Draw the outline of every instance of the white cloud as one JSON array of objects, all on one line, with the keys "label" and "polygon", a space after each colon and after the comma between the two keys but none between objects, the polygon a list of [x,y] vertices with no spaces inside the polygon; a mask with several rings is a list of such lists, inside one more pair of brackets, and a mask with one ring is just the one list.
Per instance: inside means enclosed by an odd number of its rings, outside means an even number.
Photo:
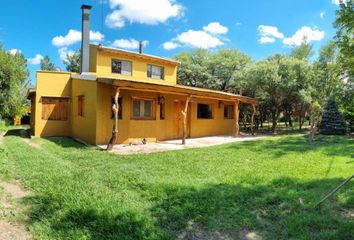
[{"label": "white cloud", "polygon": [[43,56],[39,54],[36,54],[34,58],[29,58],[27,59],[28,63],[32,65],[36,65],[40,64],[40,62],[43,58]]},{"label": "white cloud", "polygon": [[283,43],[287,45],[298,46],[304,41],[308,42],[308,43],[312,41],[319,41],[323,39],[325,35],[325,31],[321,31],[317,28],[311,28],[307,26],[303,26],[291,37],[287,38],[284,38]]},{"label": "white cloud", "polygon": [[[63,47],[72,45],[81,41],[81,31],[70,29],[67,34],[68,35],[62,36],[62,35],[54,37],[52,40],[52,44],[57,47]],[[90,31],[90,40],[94,42],[99,42],[103,40],[104,39],[104,35],[97,31]]]},{"label": "white cloud", "polygon": [[142,0],[111,0],[109,1],[111,9],[116,9],[106,16],[105,22],[108,27],[113,28],[122,28],[126,22],[133,23],[138,23],[143,24],[154,25],[165,22],[169,19],[175,17],[180,16],[183,12],[183,7],[174,0],[148,0],[150,1]]},{"label": "white cloud", "polygon": [[179,44],[171,41],[167,42],[166,41],[163,45],[163,48],[166,50],[172,50],[180,46]]},{"label": "white cloud", "polygon": [[325,16],[325,12],[321,12],[320,14],[320,18],[323,19]]},{"label": "white cloud", "polygon": [[176,41],[177,41],[183,44],[193,47],[207,49],[212,48],[223,45],[223,42],[217,37],[210,35],[210,34],[203,31],[188,30],[187,32],[184,32],[180,34],[176,37]]},{"label": "white cloud", "polygon": [[213,22],[211,23],[210,23],[206,26],[203,27],[203,30],[210,33],[215,34],[226,34],[228,32],[228,28],[224,26],[223,26],[218,22]]},{"label": "white cloud", "polygon": [[66,59],[68,54],[70,56],[73,55],[75,52],[73,50],[69,50],[67,47],[63,47],[63,48],[58,49],[59,56],[62,61]]},{"label": "white cloud", "polygon": [[263,44],[268,43],[273,43],[277,40],[275,38],[271,37],[261,37],[259,40],[259,42]]},{"label": "white cloud", "polygon": [[342,2],[345,3],[346,3],[347,0],[332,0],[332,3],[338,5]]},{"label": "white cloud", "polygon": [[12,49],[8,51],[10,52],[9,53],[13,55],[16,55],[17,53],[21,54],[21,50],[17,49]]},{"label": "white cloud", "polygon": [[280,38],[280,39],[284,38],[284,34],[280,32],[279,31],[277,27],[273,26],[259,25],[258,28],[259,34],[260,32],[261,37],[267,37]]},{"label": "white cloud", "polygon": [[[116,48],[120,48],[132,50],[140,48],[139,47],[139,41],[136,40],[132,38],[130,39],[118,39],[113,42],[110,46]],[[149,42],[145,40],[144,42],[143,40],[143,45],[146,46]]]}]

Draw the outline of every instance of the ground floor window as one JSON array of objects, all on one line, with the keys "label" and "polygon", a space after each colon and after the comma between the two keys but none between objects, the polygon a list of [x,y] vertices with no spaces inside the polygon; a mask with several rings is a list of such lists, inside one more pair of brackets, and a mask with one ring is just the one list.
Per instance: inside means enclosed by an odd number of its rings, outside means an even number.
[{"label": "ground floor window", "polygon": [[85,96],[83,95],[79,96],[78,97],[78,116],[82,116],[82,117],[84,116],[84,112]]},{"label": "ground floor window", "polygon": [[227,119],[233,119],[234,117],[234,106],[232,105],[224,105],[224,118]]},{"label": "ground floor window", "polygon": [[68,118],[68,98],[52,97],[42,97],[42,119],[45,120],[49,120],[66,121]]},{"label": "ground floor window", "polygon": [[139,99],[133,98],[132,101],[132,118],[135,119],[154,119],[154,100],[150,99]]},{"label": "ground floor window", "polygon": [[[118,100],[119,109],[118,112],[118,119],[122,119],[122,105],[123,107],[122,101],[122,97],[119,97]],[[110,108],[112,109],[113,104],[115,104],[114,97],[111,97],[111,103]],[[112,110],[111,118],[113,119],[114,117],[114,111]]]},{"label": "ground floor window", "polygon": [[197,109],[197,115],[198,119],[211,119],[213,118],[212,111],[212,105],[210,104],[198,104]]}]

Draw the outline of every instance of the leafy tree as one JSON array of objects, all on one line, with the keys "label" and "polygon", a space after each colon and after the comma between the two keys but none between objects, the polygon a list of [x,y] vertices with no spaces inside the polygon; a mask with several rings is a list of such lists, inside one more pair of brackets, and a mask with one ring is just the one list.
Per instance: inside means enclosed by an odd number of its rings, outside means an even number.
[{"label": "leafy tree", "polygon": [[235,91],[235,89],[239,89],[239,93],[242,94],[242,89],[245,88],[246,84],[245,80],[242,74],[247,65],[251,63],[251,58],[245,54],[235,49],[221,49],[211,56],[208,69],[210,73],[213,77],[213,88],[218,90],[227,91]]},{"label": "leafy tree", "polygon": [[40,68],[41,70],[50,71],[54,71],[56,69],[54,65],[51,61],[48,55],[45,55],[43,59],[41,59],[40,64]]},{"label": "leafy tree", "polygon": [[179,83],[185,85],[189,86],[209,88],[213,88],[212,81],[212,77],[208,70],[209,63],[210,59],[210,55],[208,51],[202,49],[198,49],[191,52],[182,52],[176,55],[174,59],[181,61],[181,65],[178,70],[178,77]]},{"label": "leafy tree", "polygon": [[321,134],[334,135],[343,135],[346,133],[347,129],[346,123],[343,117],[339,111],[338,107],[333,97],[329,97],[325,106],[321,122],[319,127],[319,131]]},{"label": "leafy tree", "polygon": [[66,70],[70,72],[76,72],[76,73],[80,72],[80,69],[81,55],[80,51],[77,51],[73,54],[67,54],[65,60],[63,60],[63,64],[67,65],[66,66]]},{"label": "leafy tree", "polygon": [[29,72],[27,68],[27,64],[26,60],[23,55],[18,52],[14,55],[4,50],[0,43],[0,119],[3,117],[12,117],[16,115],[20,115],[21,116],[25,114],[24,103],[26,103],[26,92],[28,84],[28,80]]},{"label": "leafy tree", "polygon": [[300,46],[292,48],[290,56],[291,56],[297,59],[309,61],[310,58],[313,54],[313,47],[312,45],[308,43],[306,39],[304,39],[304,40]]}]

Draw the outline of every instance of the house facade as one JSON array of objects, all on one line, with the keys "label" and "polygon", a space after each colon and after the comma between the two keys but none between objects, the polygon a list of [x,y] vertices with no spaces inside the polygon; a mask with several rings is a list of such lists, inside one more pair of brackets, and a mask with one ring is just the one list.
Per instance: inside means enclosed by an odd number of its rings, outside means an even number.
[{"label": "house facade", "polygon": [[37,71],[37,77],[36,89],[28,95],[32,102],[31,129],[34,136],[69,136],[94,145],[107,144],[112,136],[112,131],[115,120],[112,108],[114,101],[114,96],[119,95],[118,102],[119,107],[118,116],[118,131],[116,143],[125,143],[145,139],[149,142],[187,137],[198,137],[218,135],[238,135],[238,104],[244,103],[256,105],[255,99],[229,93],[179,85],[177,83],[177,70],[180,63],[174,60],[144,54],[141,47],[138,53],[89,44],[89,6],[83,6],[83,29],[81,73]]}]

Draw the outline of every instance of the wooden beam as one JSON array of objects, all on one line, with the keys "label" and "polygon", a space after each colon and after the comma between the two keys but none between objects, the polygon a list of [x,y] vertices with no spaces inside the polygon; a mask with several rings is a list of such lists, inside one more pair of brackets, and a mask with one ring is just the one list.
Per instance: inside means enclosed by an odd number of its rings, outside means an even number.
[{"label": "wooden beam", "polygon": [[255,104],[252,104],[252,109],[251,124],[251,132],[253,136],[254,134],[254,117],[256,112],[256,108]]},{"label": "wooden beam", "polygon": [[239,100],[236,100],[234,103],[234,117],[235,121],[234,128],[234,137],[238,137],[239,135]]},{"label": "wooden beam", "polygon": [[187,116],[188,108],[191,97],[192,96],[188,96],[185,103],[185,107],[183,111],[182,109],[183,123],[183,132],[182,139],[182,143],[184,146],[186,142],[187,128]]},{"label": "wooden beam", "polygon": [[118,101],[120,90],[119,88],[116,88],[116,91],[114,99],[114,103],[112,106],[112,110],[114,113],[114,119],[112,132],[112,136],[107,146],[107,148],[106,150],[108,151],[112,150],[116,142],[118,133],[118,120],[119,106]]}]

